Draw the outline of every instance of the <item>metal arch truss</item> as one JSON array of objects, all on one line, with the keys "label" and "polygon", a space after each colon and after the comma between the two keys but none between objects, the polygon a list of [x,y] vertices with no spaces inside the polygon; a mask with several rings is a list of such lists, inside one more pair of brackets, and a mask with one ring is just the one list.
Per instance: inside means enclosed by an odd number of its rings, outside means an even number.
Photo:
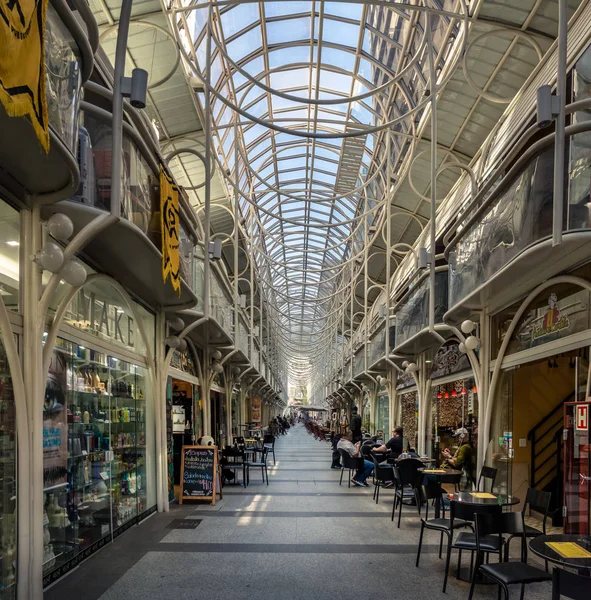
[{"label": "metal arch truss", "polygon": [[[259,293],[258,313],[260,322],[274,332],[291,386],[313,388],[326,379],[327,367],[342,357],[345,326],[350,327],[361,304],[368,315],[368,293],[383,288],[367,272],[372,243],[382,237],[389,281],[391,263],[407,251],[391,241],[391,216],[422,221],[391,206],[394,194],[408,174],[419,143],[416,124],[433,110],[438,94],[453,75],[467,47],[469,16],[466,0],[420,0],[416,2],[372,0],[257,2],[175,0],[169,14],[187,73],[203,85],[197,92],[205,117],[206,144],[235,206],[233,233],[223,241],[245,239],[247,267]],[[457,167],[461,162],[449,152],[432,173],[439,174],[448,160]],[[355,291],[364,283],[365,302],[356,301]]]}]

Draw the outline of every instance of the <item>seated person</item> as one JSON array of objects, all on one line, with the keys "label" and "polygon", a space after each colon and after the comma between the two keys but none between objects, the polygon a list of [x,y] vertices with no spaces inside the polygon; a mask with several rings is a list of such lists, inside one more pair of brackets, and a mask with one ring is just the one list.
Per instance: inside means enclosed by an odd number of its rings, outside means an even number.
[{"label": "seated person", "polygon": [[372,452],[376,454],[383,454],[388,453],[390,458],[398,458],[402,452],[403,448],[403,429],[400,425],[393,428],[393,437],[385,444],[373,449]]},{"label": "seated person", "polygon": [[[362,487],[368,487],[366,480],[372,473],[374,466],[372,463],[367,460],[363,459],[363,468],[358,469],[357,473],[351,479],[351,481],[354,485]],[[345,450],[351,457],[356,458],[360,457],[360,443],[353,444],[351,440],[353,435],[349,433],[343,436],[339,441],[337,445],[337,450]]]},{"label": "seated person", "polygon": [[453,469],[469,471],[471,466],[472,454],[472,449],[466,437],[468,432],[463,426],[454,432],[453,436],[459,439],[459,446],[453,456],[448,448],[446,448],[442,451],[443,461],[442,467],[453,468]]},{"label": "seated person", "polygon": [[333,432],[331,432],[332,461],[331,468],[340,470],[342,468],[340,459],[340,455],[337,449],[338,442],[341,438],[341,435]]},{"label": "seated person", "polygon": [[374,443],[378,445],[382,445],[384,437],[383,432],[382,430],[378,430],[376,434],[371,438]]}]

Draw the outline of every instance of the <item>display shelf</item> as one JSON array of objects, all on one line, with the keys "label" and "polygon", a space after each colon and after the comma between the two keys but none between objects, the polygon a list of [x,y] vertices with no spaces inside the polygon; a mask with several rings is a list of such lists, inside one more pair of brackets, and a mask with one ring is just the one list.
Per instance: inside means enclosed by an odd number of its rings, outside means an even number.
[{"label": "display shelf", "polygon": [[44,493],[56,490],[66,486],[68,486],[68,482],[63,482],[65,483],[58,484],[44,488],[43,491]]}]

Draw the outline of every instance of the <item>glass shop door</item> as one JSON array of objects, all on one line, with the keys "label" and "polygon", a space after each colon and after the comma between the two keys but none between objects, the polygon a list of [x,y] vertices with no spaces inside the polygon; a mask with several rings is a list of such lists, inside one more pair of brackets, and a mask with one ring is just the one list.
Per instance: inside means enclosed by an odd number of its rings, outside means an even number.
[{"label": "glass shop door", "polygon": [[591,521],[591,467],[590,432],[591,402],[570,402],[565,404],[564,413],[564,507],[566,507],[566,517],[564,521],[564,532],[568,534],[587,535],[591,533],[590,527]]}]

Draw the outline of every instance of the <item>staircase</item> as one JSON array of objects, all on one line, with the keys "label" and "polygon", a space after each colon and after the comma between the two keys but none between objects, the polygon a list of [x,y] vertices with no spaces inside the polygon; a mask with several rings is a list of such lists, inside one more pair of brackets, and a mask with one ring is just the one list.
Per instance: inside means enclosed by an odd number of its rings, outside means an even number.
[{"label": "staircase", "polygon": [[572,392],[530,430],[527,436],[531,446],[530,486],[539,489],[552,492],[552,498],[550,509],[552,515],[552,525],[559,526],[562,522],[561,509],[563,497],[563,470],[562,466],[563,448],[563,407],[565,403],[574,399],[574,392]]}]

